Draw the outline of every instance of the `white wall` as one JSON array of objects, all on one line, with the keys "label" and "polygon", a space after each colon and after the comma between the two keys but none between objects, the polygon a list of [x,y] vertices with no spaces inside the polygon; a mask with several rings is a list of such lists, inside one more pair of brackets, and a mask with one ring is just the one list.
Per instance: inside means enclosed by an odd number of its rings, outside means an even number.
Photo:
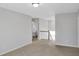
[{"label": "white wall", "polygon": [[47,21],[49,21],[48,25],[49,23],[48,27],[49,25],[49,30],[51,31],[55,31],[55,16],[56,15],[52,16],[52,18]]},{"label": "white wall", "polygon": [[48,31],[47,33],[48,29],[48,20],[43,19],[39,19],[39,39],[48,39]]},{"label": "white wall", "polygon": [[56,44],[59,45],[70,46],[74,47],[77,46],[77,13],[63,13],[65,14],[60,14],[56,15],[56,19],[55,23],[56,21],[55,25],[56,23],[56,29],[55,27],[56,33]]},{"label": "white wall", "polygon": [[31,27],[32,23],[31,25],[32,18],[30,16],[24,15],[19,13],[4,9],[5,8],[0,8],[0,54],[3,53],[4,53],[10,50],[15,49],[24,45],[26,45],[32,42],[32,31]]},{"label": "white wall", "polygon": [[55,15],[53,15],[48,21],[49,33],[49,39],[54,41],[53,42],[55,41]]},{"label": "white wall", "polygon": [[39,30],[42,31],[48,31],[48,20],[40,19],[39,20]]}]

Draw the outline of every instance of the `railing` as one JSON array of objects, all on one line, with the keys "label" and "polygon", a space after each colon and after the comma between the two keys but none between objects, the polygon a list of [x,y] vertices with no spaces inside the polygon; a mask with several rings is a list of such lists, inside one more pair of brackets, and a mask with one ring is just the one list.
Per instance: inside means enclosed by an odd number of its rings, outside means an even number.
[{"label": "railing", "polygon": [[55,40],[55,31],[49,31],[48,38],[49,36],[49,40]]},{"label": "railing", "polygon": [[39,34],[40,39],[48,39],[48,31],[40,31],[39,33],[40,35]]},{"label": "railing", "polygon": [[[50,40],[55,40],[55,31],[40,31],[40,33],[45,34],[43,33],[48,33],[46,34],[45,35],[44,37],[47,35],[47,39]],[[40,37],[43,35],[39,34],[42,35]]]}]

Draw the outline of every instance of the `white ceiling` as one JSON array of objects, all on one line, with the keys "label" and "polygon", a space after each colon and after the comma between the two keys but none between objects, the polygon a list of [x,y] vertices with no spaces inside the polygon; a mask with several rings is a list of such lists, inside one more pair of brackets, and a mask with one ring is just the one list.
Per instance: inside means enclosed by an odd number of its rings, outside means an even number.
[{"label": "white ceiling", "polygon": [[46,18],[48,18],[52,17],[55,13],[59,14],[60,13],[66,13],[77,12],[79,8],[79,3],[40,3],[39,7],[35,8],[33,7],[31,3],[0,3],[0,7],[1,7],[15,11],[26,14],[27,15],[29,15],[33,17]]}]

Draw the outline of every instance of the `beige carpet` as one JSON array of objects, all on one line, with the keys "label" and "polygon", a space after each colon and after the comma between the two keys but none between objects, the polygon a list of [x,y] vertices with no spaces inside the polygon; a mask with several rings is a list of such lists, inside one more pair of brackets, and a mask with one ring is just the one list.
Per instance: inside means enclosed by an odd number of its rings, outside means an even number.
[{"label": "beige carpet", "polygon": [[37,41],[33,41],[33,43],[22,48],[16,50],[3,55],[4,56],[79,56],[79,49],[77,48],[64,47],[60,46],[54,46],[52,43],[52,41],[44,40],[35,40]]}]

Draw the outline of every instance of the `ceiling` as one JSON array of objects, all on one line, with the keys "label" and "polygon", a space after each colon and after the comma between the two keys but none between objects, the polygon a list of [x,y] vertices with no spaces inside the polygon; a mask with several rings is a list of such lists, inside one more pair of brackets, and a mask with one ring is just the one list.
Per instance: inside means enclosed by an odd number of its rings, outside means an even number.
[{"label": "ceiling", "polygon": [[35,8],[33,7],[31,3],[0,3],[0,7],[1,7],[12,10],[13,11],[19,12],[24,14],[29,15],[36,18],[46,18],[44,19],[52,17],[54,14],[67,13],[77,12],[79,8],[79,3],[40,3],[39,7]]}]

